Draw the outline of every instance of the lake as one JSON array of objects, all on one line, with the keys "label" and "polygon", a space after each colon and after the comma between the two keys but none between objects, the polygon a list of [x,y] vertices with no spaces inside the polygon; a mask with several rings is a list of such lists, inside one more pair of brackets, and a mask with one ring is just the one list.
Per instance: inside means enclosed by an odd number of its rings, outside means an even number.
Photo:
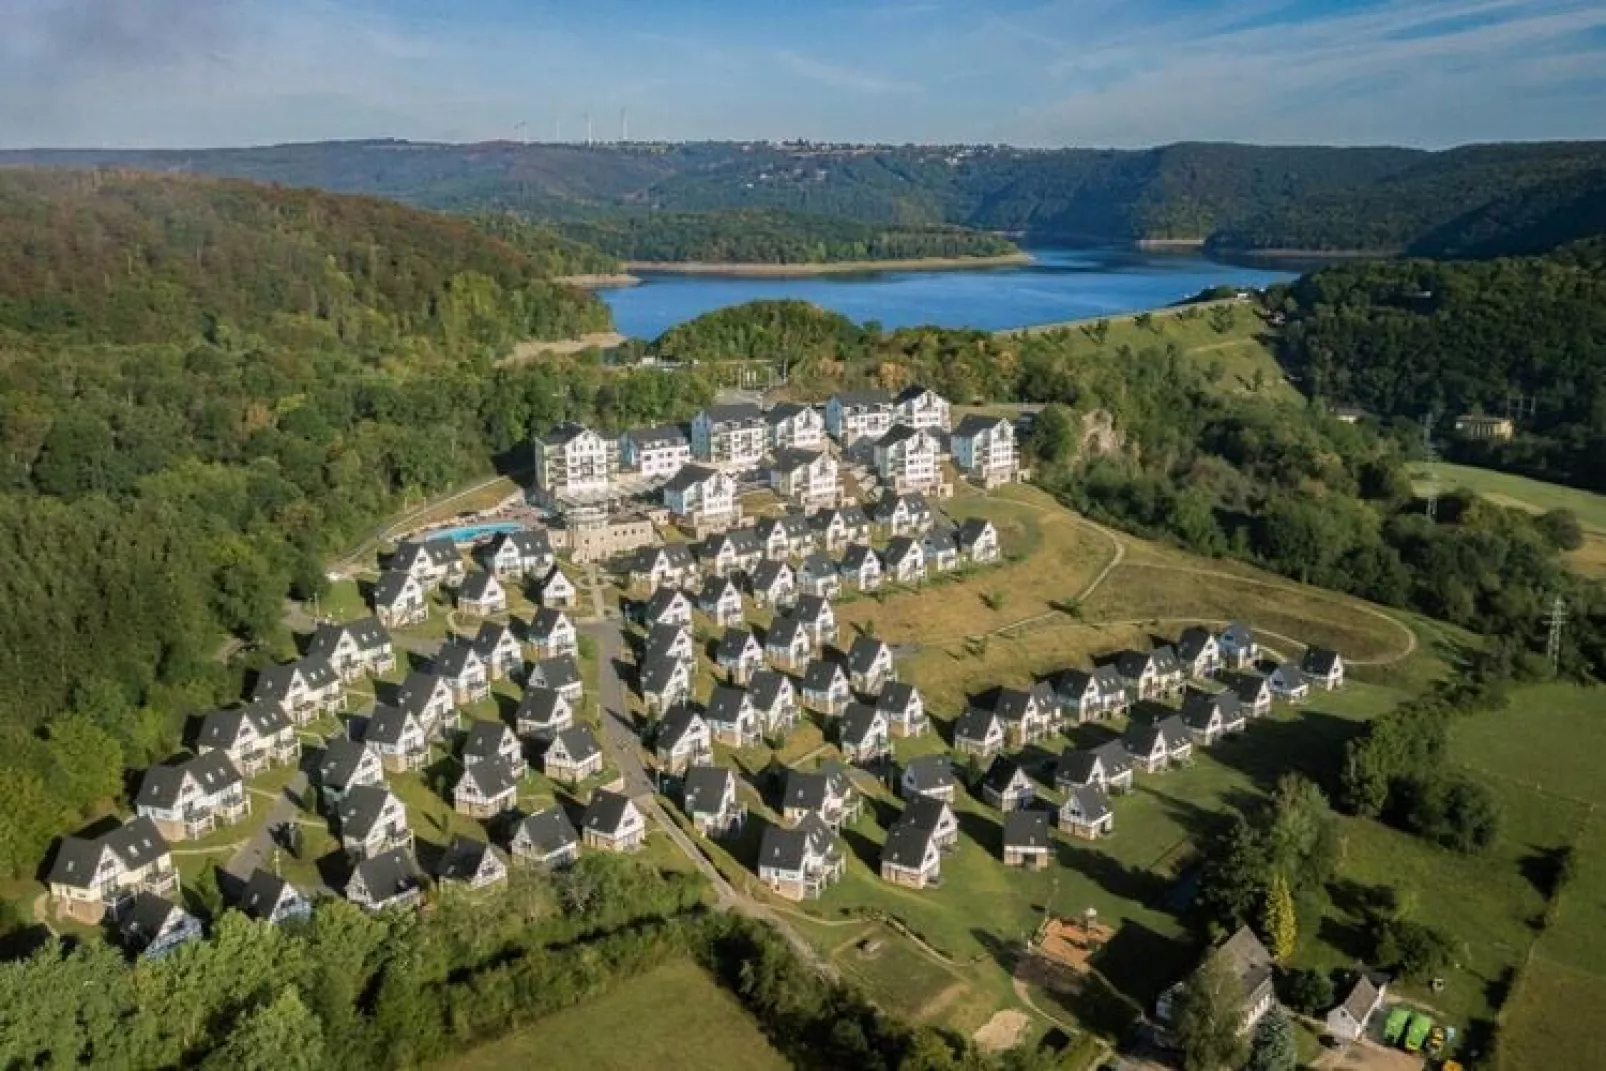
[{"label": "lake", "polygon": [[1296,273],[1222,263],[1195,253],[1171,253],[1114,248],[1033,248],[1033,264],[970,270],[873,272],[794,278],[643,273],[640,286],[600,291],[600,296],[610,305],[619,332],[650,340],[671,327],[715,309],[762,299],[800,299],[841,313],[858,322],[874,320],[889,328],[927,324],[997,330],[1133,312],[1171,304],[1216,285],[1259,287],[1294,278]]}]

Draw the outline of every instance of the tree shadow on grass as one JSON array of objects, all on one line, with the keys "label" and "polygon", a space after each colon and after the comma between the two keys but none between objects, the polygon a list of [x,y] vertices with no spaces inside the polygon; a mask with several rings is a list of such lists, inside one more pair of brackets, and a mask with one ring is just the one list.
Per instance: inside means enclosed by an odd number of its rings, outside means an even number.
[{"label": "tree shadow on grass", "polygon": [[1323,788],[1330,798],[1336,793],[1346,744],[1364,731],[1365,724],[1310,708],[1302,708],[1294,721],[1262,719],[1228,743],[1213,748],[1209,754],[1217,761],[1248,776],[1257,784],[1269,789],[1286,773],[1300,773]]},{"label": "tree shadow on grass", "polygon": [[845,826],[841,834],[853,855],[873,873],[879,874],[881,847],[864,834]]},{"label": "tree shadow on grass", "polygon": [[1139,923],[1128,921],[1119,926],[1112,938],[1094,957],[1093,966],[1104,976],[1114,993],[1140,1008],[1151,1008],[1155,999],[1169,985],[1182,978],[1198,959],[1198,950],[1190,943],[1163,935]]},{"label": "tree shadow on grass", "polygon": [[1145,905],[1157,904],[1167,893],[1171,885],[1165,878],[1151,871],[1127,865],[1091,846],[1092,842],[1077,842],[1058,840],[1055,845],[1056,860],[1059,865],[1074,870],[1088,878],[1111,896]]},{"label": "tree shadow on grass", "polygon": [[968,810],[957,810],[956,815],[962,836],[968,838],[985,851],[990,858],[997,859],[1002,858],[1003,840],[1003,833],[1001,824],[984,815]]}]

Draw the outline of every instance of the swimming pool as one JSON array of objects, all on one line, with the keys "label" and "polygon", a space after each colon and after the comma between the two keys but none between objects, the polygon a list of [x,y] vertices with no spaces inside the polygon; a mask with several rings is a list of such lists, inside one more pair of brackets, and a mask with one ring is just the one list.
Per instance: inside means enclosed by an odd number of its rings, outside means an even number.
[{"label": "swimming pool", "polygon": [[516,521],[505,521],[445,529],[430,534],[436,538],[450,538],[454,543],[463,544],[474,543],[496,534],[522,531],[527,527],[524,523]]}]

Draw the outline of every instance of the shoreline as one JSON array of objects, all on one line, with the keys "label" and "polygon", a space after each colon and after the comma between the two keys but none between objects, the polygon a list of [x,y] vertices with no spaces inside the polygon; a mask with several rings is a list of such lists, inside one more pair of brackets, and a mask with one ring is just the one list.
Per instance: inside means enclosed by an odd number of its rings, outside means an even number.
[{"label": "shoreline", "polygon": [[1363,249],[1341,250],[1312,250],[1293,248],[1244,249],[1221,248],[1211,251],[1213,256],[1247,260],[1263,259],[1268,260],[1338,261],[1366,259],[1395,259],[1401,256],[1401,250],[1369,250]]},{"label": "shoreline", "polygon": [[1000,336],[1037,334],[1078,328],[1104,320],[1112,323],[1131,321],[1142,315],[1161,316],[1178,316],[1190,309],[1206,310],[1219,306],[1238,306],[1252,304],[1248,299],[1233,297],[1197,302],[1184,300],[1180,302],[1127,312],[1011,328],[1000,329],[991,333]]},{"label": "shoreline", "polygon": [[679,262],[627,261],[624,266],[634,279],[636,273],[765,277],[798,277],[890,271],[938,271],[1017,266],[1033,263],[1033,258],[1027,252],[988,256],[795,263],[712,262]]},{"label": "shoreline", "polygon": [[618,273],[586,274],[556,277],[553,281],[559,284],[585,289],[601,289],[624,288],[640,285],[642,281],[639,277],[625,272]]}]

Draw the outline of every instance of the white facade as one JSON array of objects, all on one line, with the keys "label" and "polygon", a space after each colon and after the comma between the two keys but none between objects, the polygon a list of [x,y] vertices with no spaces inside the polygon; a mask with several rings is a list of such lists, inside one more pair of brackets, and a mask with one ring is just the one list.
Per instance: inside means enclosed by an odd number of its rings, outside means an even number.
[{"label": "white facade", "polygon": [[821,452],[814,460],[799,464],[800,458],[779,461],[771,471],[771,485],[778,495],[811,507],[827,507],[835,505],[839,497],[839,464],[829,453]]},{"label": "white facade", "polygon": [[610,489],[618,467],[618,445],[595,431],[575,424],[564,424],[534,442],[536,486],[550,496],[576,497],[606,494]]},{"label": "white facade", "polygon": [[752,405],[709,406],[693,418],[691,441],[692,454],[697,460],[720,467],[743,468],[757,466],[766,450],[767,426],[760,409]]},{"label": "white facade", "polygon": [[768,429],[768,444],[771,449],[797,449],[816,450],[823,447],[825,439],[825,419],[819,410],[811,405],[783,404],[775,407],[764,416]]},{"label": "white facade", "polygon": [[672,477],[693,459],[690,440],[677,428],[657,428],[627,432],[620,440],[621,461],[624,467],[640,473],[644,478],[665,479]]},{"label": "white facade", "polygon": [[876,443],[874,452],[877,471],[882,480],[900,494],[931,489],[939,484],[941,475],[940,464],[940,446],[936,438],[928,431],[898,426]]},{"label": "white facade", "polygon": [[736,483],[733,478],[722,472],[697,466],[689,466],[664,488],[664,504],[675,515],[699,525],[723,523],[733,520],[738,514]]},{"label": "white facade", "polygon": [[895,404],[894,420],[916,428],[942,430],[946,431],[950,427],[951,411],[949,402],[939,394],[926,388],[917,386],[906,389],[899,394]]},{"label": "white facade", "polygon": [[863,391],[835,395],[827,402],[825,420],[826,431],[846,445],[864,437],[878,439],[892,428],[895,417],[895,407],[890,396],[885,391]]},{"label": "white facade", "polygon": [[1013,427],[1004,419],[966,418],[955,433],[952,440],[955,464],[966,474],[987,487],[1014,480],[1018,464]]}]

